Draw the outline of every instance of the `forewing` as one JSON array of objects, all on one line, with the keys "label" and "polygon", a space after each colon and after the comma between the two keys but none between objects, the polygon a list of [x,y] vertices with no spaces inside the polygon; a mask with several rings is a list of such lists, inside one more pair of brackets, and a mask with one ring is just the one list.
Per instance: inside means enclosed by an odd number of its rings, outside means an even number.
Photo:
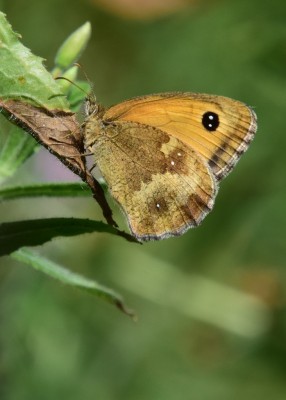
[{"label": "forewing", "polygon": [[[158,128],[169,135],[182,141],[202,157],[209,166],[218,180],[227,175],[232,169],[240,157],[246,150],[254,136],[256,129],[256,115],[251,108],[240,102],[225,97],[201,94],[187,93],[166,93],[136,98],[123,102],[108,109],[104,116],[104,120],[122,122],[137,122],[141,124]],[[211,112],[217,115],[219,119],[219,124],[216,130],[208,130],[203,123],[204,114]]]}]

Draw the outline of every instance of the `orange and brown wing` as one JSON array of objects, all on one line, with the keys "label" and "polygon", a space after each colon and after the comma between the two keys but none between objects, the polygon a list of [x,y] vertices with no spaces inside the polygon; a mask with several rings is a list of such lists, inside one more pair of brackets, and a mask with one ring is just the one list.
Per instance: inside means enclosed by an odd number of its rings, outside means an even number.
[{"label": "orange and brown wing", "polygon": [[256,132],[256,116],[253,110],[241,102],[220,96],[189,93],[166,93],[139,97],[123,102],[108,109],[105,113],[103,119],[109,121],[126,121],[139,123],[157,128],[182,141],[200,155],[209,165],[218,181],[230,172],[240,157],[247,149]]}]

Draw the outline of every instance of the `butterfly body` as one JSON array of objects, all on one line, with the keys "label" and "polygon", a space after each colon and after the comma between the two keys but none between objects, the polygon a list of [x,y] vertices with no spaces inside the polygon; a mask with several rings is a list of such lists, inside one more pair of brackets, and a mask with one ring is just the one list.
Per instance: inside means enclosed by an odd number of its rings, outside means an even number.
[{"label": "butterfly body", "polygon": [[244,153],[253,137],[256,129],[256,116],[250,108],[242,103],[224,97],[189,93],[167,93],[135,98],[121,103],[105,110],[96,104],[88,104],[87,110],[88,114],[84,127],[84,134],[86,146],[94,155],[98,167],[106,181],[112,195],[121,206],[127,217],[131,232],[139,240],[163,239],[172,236],[179,236],[191,227],[197,226],[212,209],[220,180],[229,173],[240,157]]}]

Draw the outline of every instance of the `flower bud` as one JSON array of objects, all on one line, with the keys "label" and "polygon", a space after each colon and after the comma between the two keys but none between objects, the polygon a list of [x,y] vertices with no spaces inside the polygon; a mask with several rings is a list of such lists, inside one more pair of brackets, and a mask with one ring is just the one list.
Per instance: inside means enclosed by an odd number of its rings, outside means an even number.
[{"label": "flower bud", "polygon": [[57,52],[55,59],[55,66],[60,69],[64,71],[71,65],[78,60],[81,54],[85,48],[90,37],[91,33],[91,23],[87,22],[84,24],[70,35],[64,42]]}]

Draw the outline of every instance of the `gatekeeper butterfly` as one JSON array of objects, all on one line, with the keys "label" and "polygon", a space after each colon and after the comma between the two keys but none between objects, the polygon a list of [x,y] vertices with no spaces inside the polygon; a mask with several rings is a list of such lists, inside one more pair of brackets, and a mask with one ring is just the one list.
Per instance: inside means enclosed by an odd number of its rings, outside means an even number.
[{"label": "gatekeeper butterfly", "polygon": [[140,241],[157,240],[180,235],[190,228],[199,225],[213,207],[219,183],[233,168],[241,156],[246,151],[256,132],[256,116],[253,110],[241,102],[220,96],[190,93],[163,93],[134,98],[105,109],[94,101],[87,100],[86,105],[87,116],[83,130],[86,148],[94,154],[97,166],[106,182],[112,195],[122,208],[127,217],[131,232]]}]

